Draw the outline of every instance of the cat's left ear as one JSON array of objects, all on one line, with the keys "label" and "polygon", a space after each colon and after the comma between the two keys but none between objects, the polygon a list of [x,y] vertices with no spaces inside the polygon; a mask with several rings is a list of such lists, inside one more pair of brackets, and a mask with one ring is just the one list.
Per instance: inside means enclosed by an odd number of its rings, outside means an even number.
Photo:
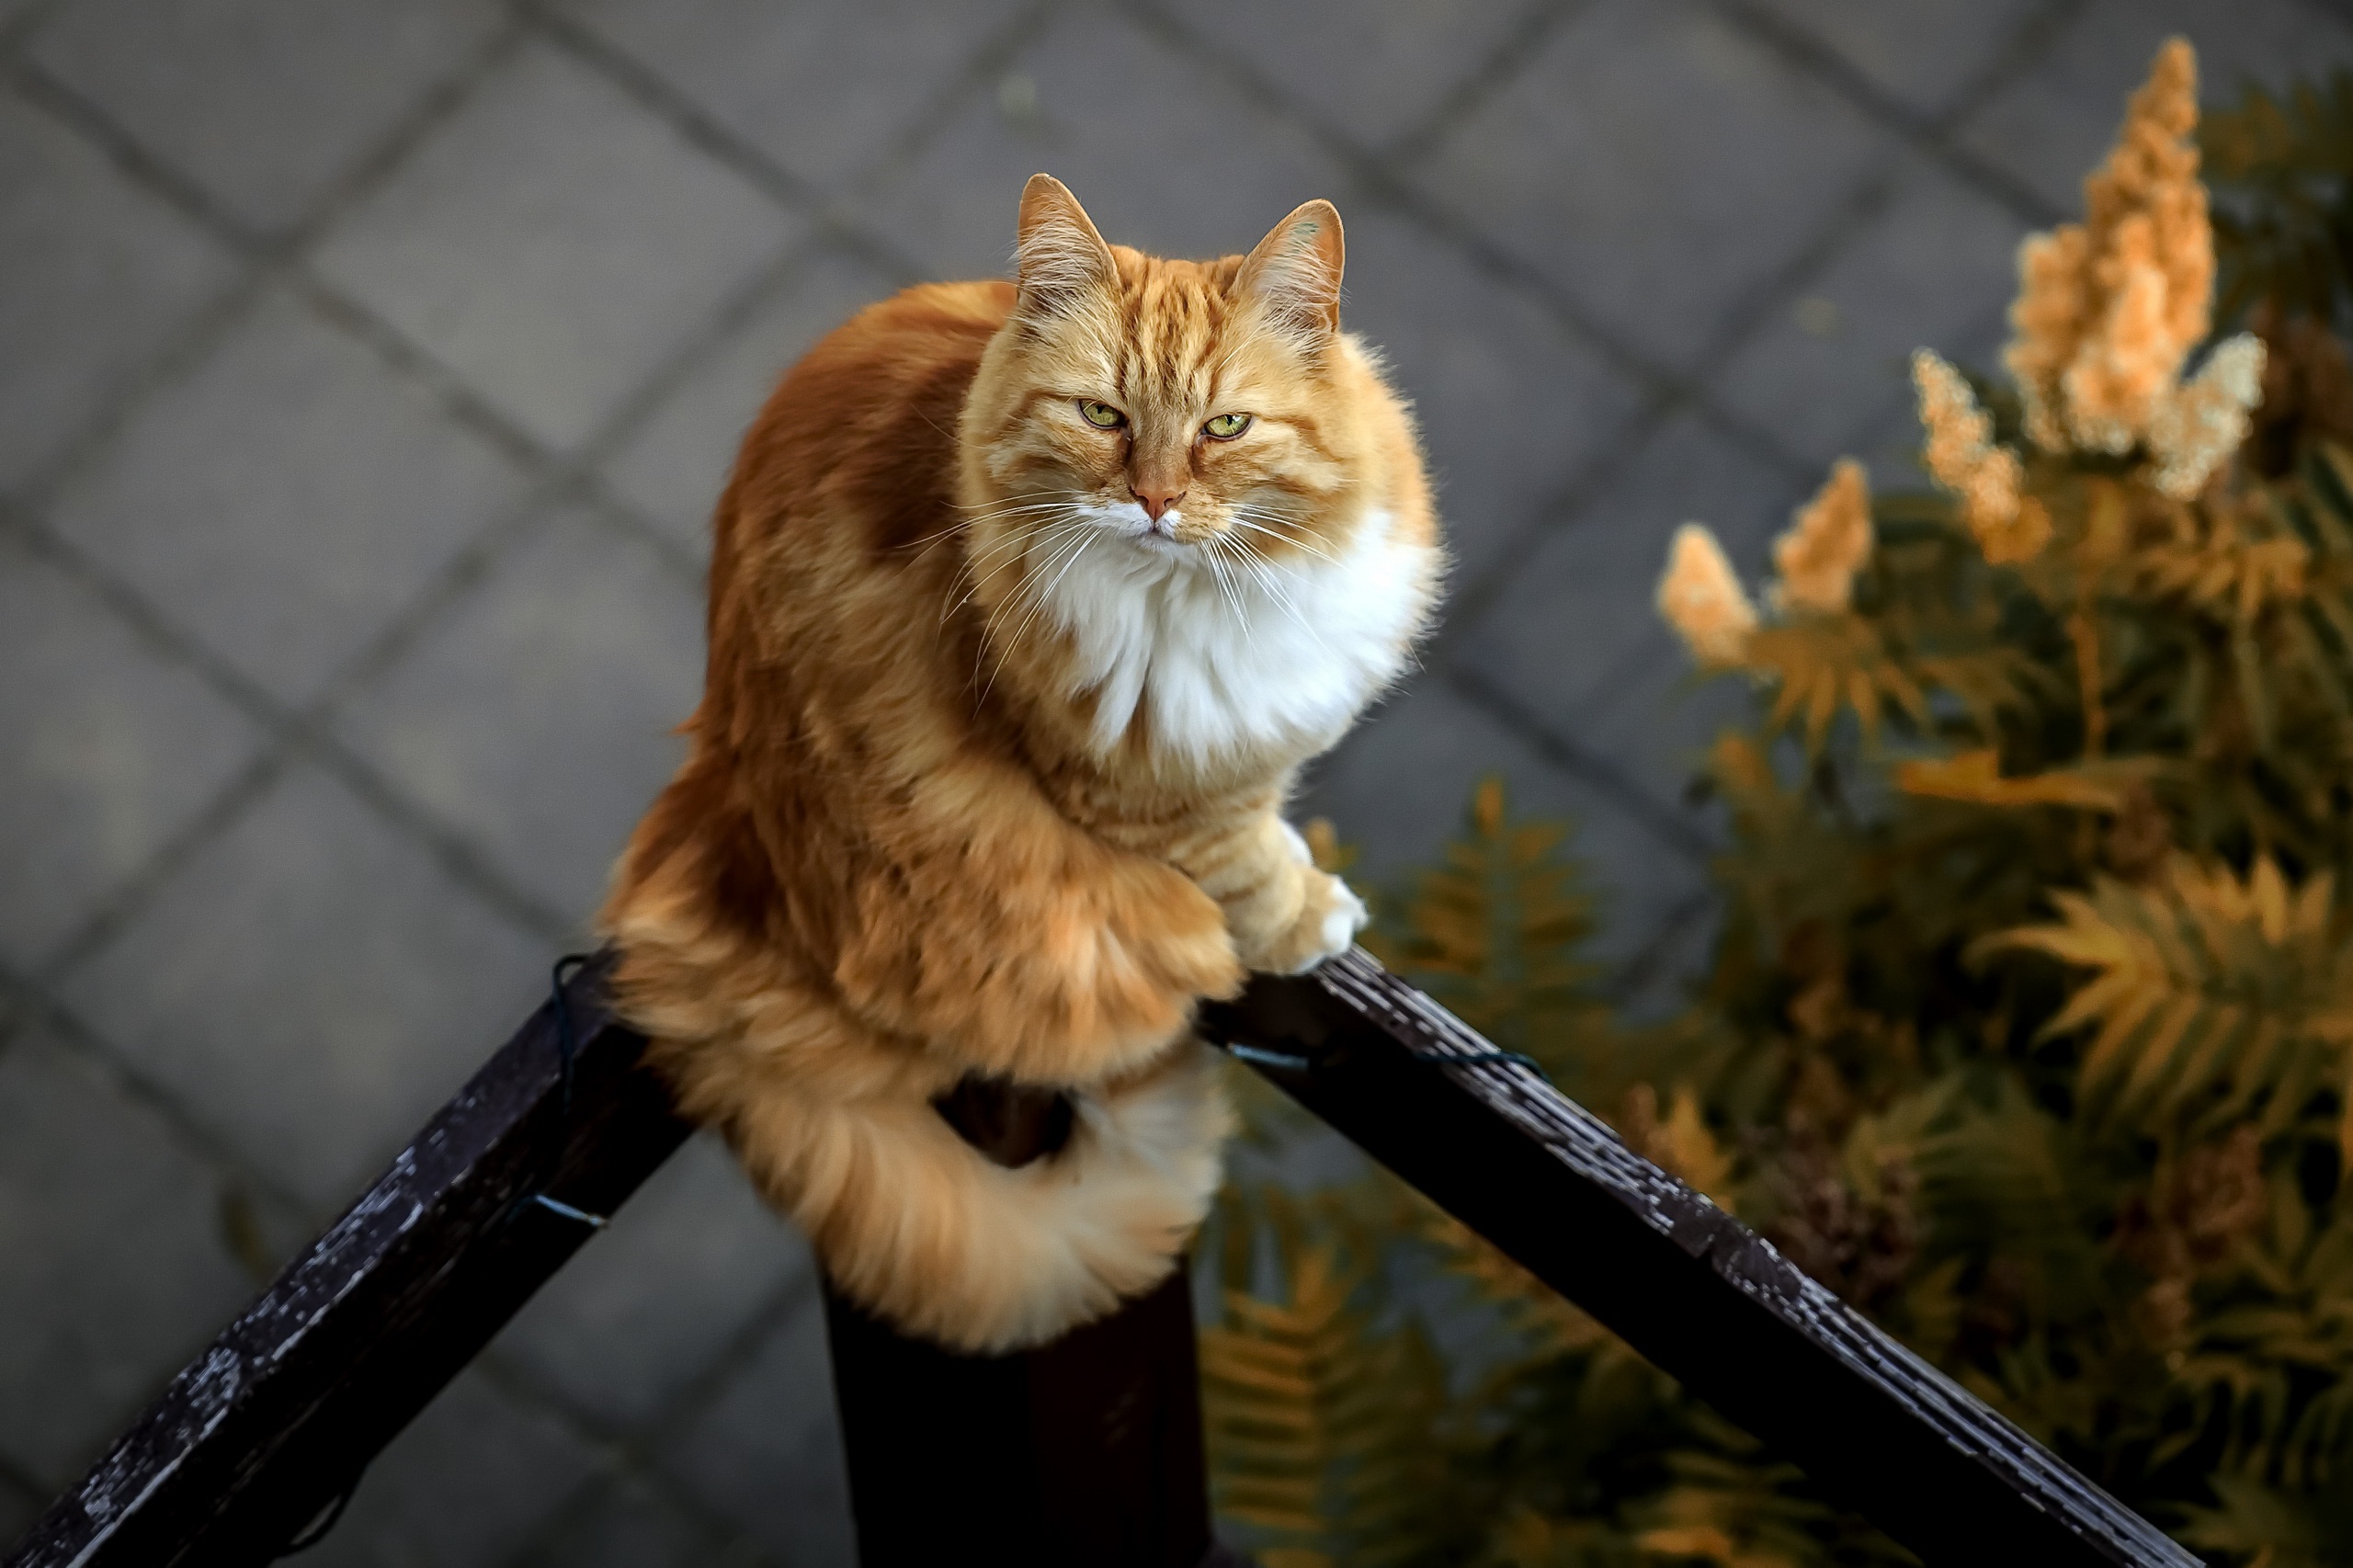
[{"label": "cat's left ear", "polygon": [[1343,227],[1336,208],[1328,200],[1315,199],[1302,204],[1274,227],[1245,258],[1233,286],[1237,298],[1255,299],[1277,324],[1319,336],[1337,333],[1344,258]]}]

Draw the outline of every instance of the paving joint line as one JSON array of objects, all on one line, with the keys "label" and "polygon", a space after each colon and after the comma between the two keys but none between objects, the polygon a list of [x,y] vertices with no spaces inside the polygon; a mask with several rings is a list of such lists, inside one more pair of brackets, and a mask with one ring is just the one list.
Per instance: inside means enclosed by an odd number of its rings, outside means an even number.
[{"label": "paving joint line", "polygon": [[808,222],[818,233],[852,251],[904,286],[919,278],[921,269],[888,242],[852,222],[840,204],[742,138],[652,69],[579,23],[529,0],[518,0],[518,9],[537,36],[613,86],[688,143],[788,211]]},{"label": "paving joint line", "polygon": [[2353,26],[2353,0],[2302,0],[2307,8],[2340,24]]},{"label": "paving joint line", "polygon": [[720,1540],[748,1539],[739,1525],[659,1468],[638,1458],[627,1431],[579,1405],[542,1374],[493,1345],[469,1363],[497,1393],[553,1422],[586,1451],[594,1463],[591,1474],[547,1507],[528,1532],[523,1545],[506,1561],[517,1564],[543,1547],[606,1492],[616,1478],[625,1476],[642,1485],[710,1537]]},{"label": "paving joint line", "polygon": [[1753,0],[1705,0],[1725,20],[1818,80],[1878,125],[2036,228],[2047,227],[2064,218],[2027,183],[1954,141],[1952,132],[2032,58],[2013,58],[2017,43],[2031,39],[2031,52],[2040,52],[2081,7],[2080,0],[2063,0],[2029,17],[1979,77],[1934,115],[1921,115],[1869,79],[1833,47]]},{"label": "paving joint line", "polygon": [[1681,938],[1719,907],[1719,898],[1711,881],[1668,909],[1632,955],[1614,971],[1601,989],[1604,999],[1622,1006],[1657,983],[1677,979],[1673,964],[1674,949]]},{"label": "paving joint line", "polygon": [[[949,77],[926,110],[920,112],[870,166],[844,183],[844,190],[862,189],[867,199],[884,194],[908,175],[922,155],[976,95],[992,93],[1024,50],[1041,37],[1070,6],[1066,0],[1033,0],[982,41],[961,69]],[[845,198],[842,202],[847,222],[862,233],[870,233],[856,219],[857,201]],[[910,281],[928,281],[920,263]],[[1012,246],[1006,248],[1009,277]]]},{"label": "paving joint line", "polygon": [[1626,778],[1614,764],[1559,733],[1502,687],[1474,668],[1456,665],[1444,672],[1444,679],[1466,702],[1501,722],[1565,772],[1606,798],[1652,832],[1665,846],[1703,869],[1721,847],[1712,839],[1653,797],[1650,791]]},{"label": "paving joint line", "polygon": [[[615,1472],[647,1483],[668,1501],[688,1500],[684,1511],[713,1528],[710,1533],[751,1540],[743,1528],[663,1464],[656,1451],[677,1438],[709,1409],[794,1314],[807,1306],[817,1277],[813,1264],[809,1270],[774,1290],[722,1342],[709,1359],[647,1418],[633,1424],[616,1424],[584,1408],[543,1374],[494,1349],[483,1359],[496,1358],[502,1371],[526,1386],[535,1399],[609,1450]],[[611,1485],[612,1474],[589,1479],[552,1509],[508,1561],[521,1565],[551,1546],[554,1537]]]},{"label": "paving joint line", "polygon": [[231,1178],[303,1222],[322,1229],[331,1220],[292,1187],[254,1164],[227,1135],[184,1104],[176,1093],[108,1040],[40,980],[9,970],[0,970],[0,986],[16,994],[26,1015],[17,1030],[40,1029],[67,1052],[97,1070],[110,1088],[159,1118],[200,1162],[210,1166],[216,1177]]},{"label": "paving joint line", "polygon": [[1593,8],[1597,0],[1532,0],[1501,40],[1440,97],[1438,103],[1417,122],[1368,153],[1392,166],[1408,164],[1436,147],[1531,63],[1553,35]]},{"label": "paving joint line", "polygon": [[[1594,450],[1575,464],[1549,499],[1540,502],[1496,547],[1495,559],[1479,574],[1446,590],[1437,627],[1420,645],[1421,658],[1433,670],[1449,665],[1496,601],[1518,580],[1520,567],[1555,533],[1566,529],[1628,472],[1685,403],[1672,395],[1649,398],[1623,419]],[[1438,494],[1443,516],[1444,491]]]},{"label": "paving joint line", "polygon": [[148,856],[144,863],[99,897],[85,915],[34,965],[34,973],[46,981],[61,977],[118,937],[154,894],[287,774],[292,758],[266,730],[256,736],[256,749],[222,786]]},{"label": "paving joint line", "polygon": [[44,1507],[57,1494],[29,1469],[5,1450],[0,1450],[0,1486],[17,1491],[32,1503],[37,1511]]}]

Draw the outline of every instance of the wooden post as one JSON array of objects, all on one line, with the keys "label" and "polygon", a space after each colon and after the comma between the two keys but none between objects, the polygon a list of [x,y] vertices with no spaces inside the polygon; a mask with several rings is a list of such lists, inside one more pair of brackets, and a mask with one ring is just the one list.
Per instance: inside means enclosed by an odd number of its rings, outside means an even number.
[{"label": "wooden post", "polygon": [[[938,1564],[1022,1564],[1033,1568],[1199,1568],[1212,1551],[1192,1306],[1182,1269],[1155,1290],[1041,1348],[1000,1356],[963,1356],[899,1334],[828,1290],[828,1329],[862,1568],[932,1568]],[[1070,1108],[1055,1095],[968,1080],[938,1109],[976,1147],[1008,1167],[1051,1155],[1069,1136]]]}]

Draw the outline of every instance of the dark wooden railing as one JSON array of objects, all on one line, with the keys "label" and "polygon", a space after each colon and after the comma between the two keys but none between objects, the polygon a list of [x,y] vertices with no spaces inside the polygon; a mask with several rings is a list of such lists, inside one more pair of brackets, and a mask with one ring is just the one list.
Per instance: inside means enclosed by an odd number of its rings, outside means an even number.
[{"label": "dark wooden railing", "polygon": [[[1931,1564],[2193,1566],[2197,1560],[1812,1281],[1723,1211],[1625,1148],[1606,1126],[1359,952],[1299,978],[1257,980],[1239,1001],[1205,1009],[1201,1026],[1290,1094]],[[195,1362],[12,1552],[7,1568],[263,1564],[325,1525],[369,1463],[687,1135],[641,1058],[644,1043],[604,1007],[601,964],[590,964],[564,986],[569,1030],[546,1006],[396,1159],[378,1183]],[[828,1314],[861,1558],[867,1568],[939,1562],[1185,1568],[1226,1558],[1211,1540],[1188,1297],[1180,1279],[1053,1345],[1018,1357],[961,1358],[901,1337],[835,1299]],[[1026,1156],[989,1139],[1035,1137],[1048,1119],[1015,1118],[966,1135],[1006,1164]]]}]

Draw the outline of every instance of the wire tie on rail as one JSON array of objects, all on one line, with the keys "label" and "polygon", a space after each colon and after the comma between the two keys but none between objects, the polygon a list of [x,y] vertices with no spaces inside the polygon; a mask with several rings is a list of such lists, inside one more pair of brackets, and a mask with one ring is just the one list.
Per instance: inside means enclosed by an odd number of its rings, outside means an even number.
[{"label": "wire tie on rail", "polygon": [[1313,1067],[1312,1062],[1305,1057],[1269,1051],[1241,1043],[1231,1043],[1226,1047],[1230,1054],[1255,1065],[1286,1072],[1307,1072]]},{"label": "wire tie on rail", "polygon": [[[559,1118],[569,1117],[577,1051],[575,1033],[564,985],[571,972],[590,962],[595,955],[575,953],[561,956],[551,968],[551,1002],[557,1038],[559,1074]],[[609,1217],[595,1214],[554,1198],[540,1189],[519,1200],[513,1213],[534,1203],[561,1217],[597,1229],[603,1229]]]},{"label": "wire tie on rail", "polygon": [[608,1217],[589,1212],[543,1193],[533,1194],[533,1201],[563,1218],[585,1224],[594,1229],[601,1229],[608,1223]]}]

